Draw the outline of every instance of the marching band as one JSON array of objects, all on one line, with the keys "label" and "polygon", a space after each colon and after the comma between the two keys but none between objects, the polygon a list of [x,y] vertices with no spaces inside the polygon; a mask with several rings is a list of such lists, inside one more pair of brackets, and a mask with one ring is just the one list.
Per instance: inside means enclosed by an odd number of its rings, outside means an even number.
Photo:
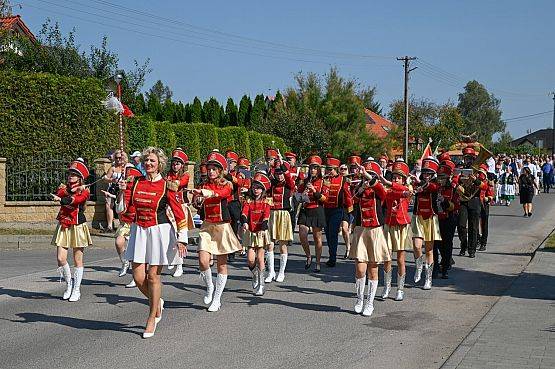
[{"label": "marching band", "polygon": [[[275,148],[265,149],[265,163],[252,168],[249,160],[232,151],[212,151],[200,165],[196,183],[190,189],[187,171],[188,157],[183,149],[177,148],[171,154],[169,172],[162,177],[167,159],[161,149],[150,147],[141,153],[146,175],[129,166],[117,184],[119,189],[115,204],[121,222],[115,238],[122,265],[120,276],[124,276],[130,267],[133,272],[133,281],[149,302],[149,313],[143,338],[152,337],[164,308],[160,276],[163,266],[175,267],[174,277],[181,276],[183,260],[187,253],[188,231],[194,228],[192,206],[202,220],[197,251],[201,278],[207,288],[203,299],[211,313],[220,310],[228,274],[227,263],[239,252],[245,253],[255,296],[263,296],[268,283],[283,282],[294,230],[298,224],[299,240],[306,257],[305,270],[321,273],[324,232],[328,249],[327,268],[336,266],[339,233],[342,232],[346,245],[346,257],[354,260],[355,313],[372,316],[378,286],[379,264],[383,267],[383,289],[380,299],[389,299],[393,280],[393,255],[397,264],[395,301],[403,301],[405,296],[406,252],[412,250],[416,267],[413,280],[416,285],[424,277],[423,290],[431,290],[433,277],[447,278],[453,262],[453,240],[457,227],[461,243],[460,255],[475,257],[476,250],[485,250],[488,231],[489,202],[494,198],[494,186],[484,162],[488,152],[483,147],[478,158],[475,148],[470,145],[463,150],[464,164],[458,169],[448,153],[423,158],[419,173],[411,173],[403,160],[390,161],[384,156],[378,161],[352,154],[345,163],[329,155],[323,160],[319,155],[310,155],[301,166],[297,166],[297,155],[288,151],[284,156]],[[60,186],[53,197],[60,202],[59,224],[52,242],[58,249],[58,266],[67,285],[62,299],[76,302],[80,297],[80,283],[83,273],[83,250],[92,243],[83,210],[90,191],[84,185],[89,171],[81,160],[70,164],[67,183]],[[73,250],[76,267],[73,280],[67,260],[68,248]],[[217,276],[214,282],[211,268],[214,256],[217,262]],[[275,269],[275,250],[279,248],[279,270]],[[313,236],[315,260],[310,247],[309,233]]]}]

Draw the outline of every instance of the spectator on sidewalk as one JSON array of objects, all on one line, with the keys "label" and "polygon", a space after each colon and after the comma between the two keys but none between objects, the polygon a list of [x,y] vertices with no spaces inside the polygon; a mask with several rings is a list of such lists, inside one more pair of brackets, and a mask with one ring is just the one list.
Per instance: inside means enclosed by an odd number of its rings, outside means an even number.
[{"label": "spectator on sidewalk", "polygon": [[146,171],[144,169],[143,165],[141,161],[141,152],[139,151],[134,151],[131,156],[132,163],[142,174],[144,176],[146,175]]},{"label": "spectator on sidewalk", "polygon": [[522,173],[519,177],[520,197],[520,204],[523,205],[524,216],[531,217],[532,215],[532,201],[535,191],[537,188],[534,178],[529,167],[523,167]]},{"label": "spectator on sidewalk", "polygon": [[552,162],[549,158],[543,165],[542,167],[543,179],[543,192],[545,193],[549,193],[551,183],[551,179],[553,175],[553,170],[554,170]]}]

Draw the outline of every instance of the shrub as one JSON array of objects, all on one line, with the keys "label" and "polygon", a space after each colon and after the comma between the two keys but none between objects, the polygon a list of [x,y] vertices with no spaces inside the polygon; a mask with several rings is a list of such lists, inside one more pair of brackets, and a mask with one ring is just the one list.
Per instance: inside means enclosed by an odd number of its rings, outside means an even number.
[{"label": "shrub", "polygon": [[224,131],[226,135],[230,135],[234,140],[234,150],[240,155],[249,158],[251,157],[249,142],[249,138],[248,131],[243,127],[235,127],[231,126],[220,129],[218,133],[219,139]]},{"label": "shrub", "polygon": [[200,123],[191,124],[195,127],[199,138],[200,150],[200,155],[201,159],[205,159],[208,155],[213,149],[219,148],[218,139],[216,129],[213,125],[209,124]]},{"label": "shrub", "polygon": [[126,125],[128,152],[132,152],[136,150],[142,151],[141,150],[149,146],[156,146],[157,144],[156,130],[155,123],[147,117],[142,117],[136,118],[129,119]]},{"label": "shrub", "polygon": [[171,154],[172,150],[176,148],[176,134],[175,134],[171,123],[167,121],[161,122],[155,122],[156,138],[156,146],[164,150],[164,151],[168,156]]},{"label": "shrub", "polygon": [[201,162],[200,148],[199,135],[194,125],[189,123],[177,123],[172,125],[172,127],[176,136],[176,147],[180,147],[186,152],[189,157],[190,161]]},{"label": "shrub", "polygon": [[250,131],[248,132],[250,148],[250,153],[251,155],[249,159],[252,161],[254,161],[263,157],[264,155],[264,148],[262,138],[260,133],[254,131]]},{"label": "shrub", "polygon": [[108,112],[101,104],[106,95],[102,84],[99,80],[91,78],[84,79],[39,73],[0,72],[0,156],[23,159],[32,158],[34,154],[63,154],[74,158],[80,156],[90,161],[96,158],[105,156],[108,151],[119,146],[117,116]]}]

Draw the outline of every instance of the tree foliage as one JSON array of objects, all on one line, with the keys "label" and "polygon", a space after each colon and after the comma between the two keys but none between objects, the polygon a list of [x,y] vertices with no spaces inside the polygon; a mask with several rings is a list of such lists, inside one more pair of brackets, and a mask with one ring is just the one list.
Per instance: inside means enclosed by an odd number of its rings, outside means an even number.
[{"label": "tree foliage", "polygon": [[229,97],[226,104],[224,122],[226,127],[227,126],[238,126],[238,110],[236,105],[231,97]]},{"label": "tree foliage", "polygon": [[252,104],[250,98],[246,95],[245,95],[241,98],[238,111],[238,125],[244,127],[249,127],[250,125],[250,116],[252,108]]},{"label": "tree foliage", "polygon": [[489,93],[485,87],[477,81],[473,80],[468,82],[464,88],[464,92],[459,94],[458,107],[464,122],[464,127],[463,129],[466,134],[477,132],[479,141],[485,144],[491,144],[494,133],[505,131],[505,124],[501,119],[500,100],[493,95]]}]

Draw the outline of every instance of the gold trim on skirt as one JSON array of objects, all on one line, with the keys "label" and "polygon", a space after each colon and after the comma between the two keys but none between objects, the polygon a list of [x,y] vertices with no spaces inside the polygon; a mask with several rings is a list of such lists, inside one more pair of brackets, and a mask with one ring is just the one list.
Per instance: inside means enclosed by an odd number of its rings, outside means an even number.
[{"label": "gold trim on skirt", "polygon": [[364,263],[372,262],[380,264],[386,261],[391,261],[391,256],[385,237],[383,227],[375,227],[371,228],[367,227],[356,226],[353,232],[351,246],[349,254],[349,258],[355,259],[361,262],[366,262]]},{"label": "gold trim on skirt", "polygon": [[197,249],[199,251],[205,251],[215,255],[221,255],[228,254],[242,250],[242,246],[234,233],[230,223],[226,222],[214,223],[204,221],[199,232],[199,245]]},{"label": "gold trim on skirt", "polygon": [[269,227],[271,239],[278,241],[293,241],[293,232],[291,218],[289,211],[285,210],[271,210],[270,214],[269,223]]},{"label": "gold trim on skirt", "polygon": [[413,216],[411,223],[412,237],[415,238],[422,238],[426,242],[430,242],[442,240],[441,239],[439,224],[437,214],[427,219],[425,219],[420,215],[418,216]]},{"label": "gold trim on skirt", "polygon": [[130,223],[121,222],[117,229],[115,233],[116,238],[121,236],[128,240],[130,235]]},{"label": "gold trim on skirt", "polygon": [[384,225],[384,231],[386,236],[387,242],[389,248],[391,252],[404,251],[408,251],[412,250],[412,235],[411,228],[409,224],[403,225]]},{"label": "gold trim on skirt", "polygon": [[260,248],[269,249],[272,243],[268,229],[263,231],[256,232],[244,231],[243,236],[242,243],[244,247],[253,248]]},{"label": "gold trim on skirt", "polygon": [[68,228],[64,228],[59,224],[58,224],[54,235],[51,243],[52,245],[61,247],[66,248],[83,248],[92,245],[92,240],[87,223],[83,223],[78,225],[73,225]]}]

